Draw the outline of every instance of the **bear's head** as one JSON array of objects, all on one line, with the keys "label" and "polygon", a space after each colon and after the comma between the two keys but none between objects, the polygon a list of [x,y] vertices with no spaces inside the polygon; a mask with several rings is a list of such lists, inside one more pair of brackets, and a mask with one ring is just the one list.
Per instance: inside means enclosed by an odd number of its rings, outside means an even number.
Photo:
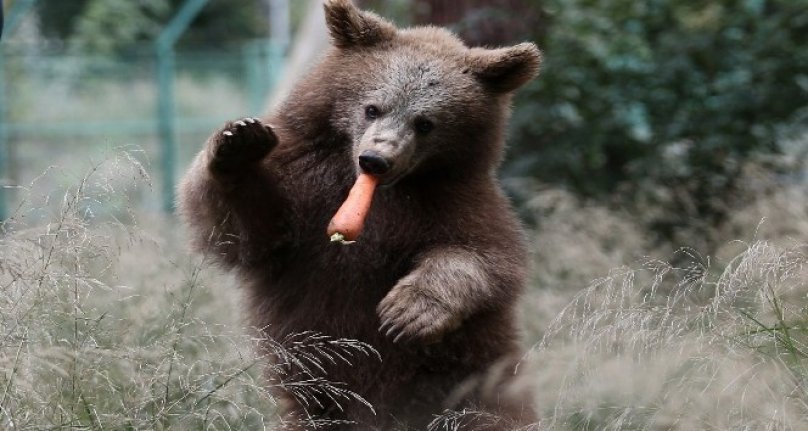
[{"label": "bear's head", "polygon": [[404,177],[421,173],[475,171],[489,173],[500,162],[511,93],[537,75],[541,59],[539,50],[531,42],[498,49],[469,48],[449,31],[435,27],[398,28],[375,14],[357,9],[349,0],[325,0],[326,22],[334,45],[326,60],[326,70],[340,72],[325,78],[331,81],[337,95],[333,101],[332,125],[349,137],[353,144],[351,153],[356,169],[380,176],[383,184],[392,184]]}]

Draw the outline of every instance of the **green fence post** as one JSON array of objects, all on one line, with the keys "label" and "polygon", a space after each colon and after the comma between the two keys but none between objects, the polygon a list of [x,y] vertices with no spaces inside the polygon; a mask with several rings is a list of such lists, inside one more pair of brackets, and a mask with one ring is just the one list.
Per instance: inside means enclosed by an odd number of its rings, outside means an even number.
[{"label": "green fence post", "polygon": [[261,69],[264,64],[262,60],[263,56],[262,48],[264,43],[257,41],[252,41],[245,44],[242,49],[242,60],[246,78],[249,115],[262,116],[264,91],[263,86],[265,82]]},{"label": "green fence post", "polygon": [[174,106],[174,78],[175,64],[174,47],[177,41],[187,28],[208,0],[185,0],[179,11],[171,20],[156,40],[157,73],[158,85],[158,101],[157,120],[161,149],[161,165],[163,173],[162,191],[163,209],[167,212],[174,212],[175,170],[177,147],[175,132],[176,126],[176,120]]},{"label": "green fence post", "polygon": [[8,202],[7,183],[10,180],[6,178],[9,172],[9,167],[8,158],[9,153],[8,146],[8,128],[7,95],[5,89],[5,67],[2,49],[0,49],[0,223],[8,218]]},{"label": "green fence post", "polygon": [[266,115],[266,98],[269,92],[274,86],[276,80],[273,71],[283,61],[282,53],[274,49],[274,42],[270,39],[258,39],[245,44],[242,50],[242,56],[246,79],[246,86],[250,115],[261,116]]},{"label": "green fence post", "polygon": [[169,48],[159,47],[157,51],[158,106],[157,114],[158,132],[161,150],[161,160],[160,164],[163,177],[162,182],[162,189],[163,211],[172,212],[174,208],[174,190],[176,154],[177,150],[175,131],[173,74],[174,70],[174,52]]},{"label": "green fence post", "polygon": [[[8,95],[6,90],[5,69],[5,64],[2,47],[0,44],[0,222],[4,221],[8,216],[8,195],[6,185],[9,165],[8,148],[9,135],[8,130]],[[13,3],[6,20],[4,31],[7,41],[10,34],[12,34],[21,19],[34,5],[36,0],[18,0]]]},{"label": "green fence post", "polygon": [[291,39],[290,10],[290,0],[269,0],[269,7],[270,39],[268,42],[265,61],[267,74],[267,85],[266,90],[268,94],[270,90],[275,88],[279,80],[283,62]]}]

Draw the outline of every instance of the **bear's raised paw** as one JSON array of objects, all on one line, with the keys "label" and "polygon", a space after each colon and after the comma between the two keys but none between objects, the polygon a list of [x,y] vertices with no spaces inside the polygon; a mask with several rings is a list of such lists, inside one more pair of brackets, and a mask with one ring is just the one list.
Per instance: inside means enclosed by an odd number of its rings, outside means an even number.
[{"label": "bear's raised paw", "polygon": [[230,174],[235,173],[260,161],[277,145],[278,140],[271,126],[264,125],[259,119],[249,117],[237,121],[229,122],[221,129],[214,134],[210,141],[210,149],[211,153],[210,164],[211,171],[217,174]]},{"label": "bear's raised paw", "polygon": [[380,332],[393,339],[394,342],[419,342],[423,344],[438,343],[445,334],[458,328],[461,322],[460,317],[453,312],[451,306],[440,299],[434,297],[421,289],[416,284],[400,283],[384,297],[377,309],[381,323]]}]

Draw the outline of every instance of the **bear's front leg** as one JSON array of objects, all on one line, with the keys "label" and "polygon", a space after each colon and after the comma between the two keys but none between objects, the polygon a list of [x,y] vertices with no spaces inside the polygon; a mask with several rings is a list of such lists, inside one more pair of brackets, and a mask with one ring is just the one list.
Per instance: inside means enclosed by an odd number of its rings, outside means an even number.
[{"label": "bear's front leg", "polygon": [[464,319],[495,297],[495,286],[499,281],[490,273],[490,263],[473,252],[459,247],[445,247],[432,250],[421,256],[414,270],[400,280],[382,300],[377,309],[381,324],[380,330],[396,342],[401,340],[418,341],[428,344],[439,341],[443,335],[458,328]]},{"label": "bear's front leg", "polygon": [[246,118],[241,120],[230,122],[211,136],[184,177],[179,189],[179,208],[182,216],[191,229],[192,243],[197,250],[205,252],[209,251],[213,257],[227,266],[263,264],[273,245],[282,239],[284,230],[282,224],[283,203],[273,173],[264,162],[279,142],[271,127],[254,118]]}]

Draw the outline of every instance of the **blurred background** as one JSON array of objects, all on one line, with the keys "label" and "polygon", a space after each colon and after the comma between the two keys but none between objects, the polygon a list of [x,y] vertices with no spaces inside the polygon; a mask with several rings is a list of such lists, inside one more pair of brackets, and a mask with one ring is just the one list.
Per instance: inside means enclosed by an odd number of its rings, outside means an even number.
[{"label": "blurred background", "polygon": [[[356,2],[402,25],[439,25],[455,30],[469,45],[498,46],[533,40],[545,54],[541,74],[516,95],[501,179],[527,227],[533,253],[533,276],[524,302],[525,344],[541,361],[534,382],[544,389],[537,399],[547,429],[803,429],[808,420],[808,142],[808,0],[362,0]],[[267,113],[328,43],[319,0],[4,0],[5,26],[0,47],[0,315],[0,399],[0,428],[165,429],[258,429],[271,423],[272,397],[266,393],[235,284],[198,257],[189,255],[172,213],[174,185],[209,134],[227,120]]]},{"label": "blurred background", "polygon": [[[403,25],[436,24],[454,29],[471,45],[498,46],[532,39],[543,49],[545,60],[541,76],[516,97],[503,179],[528,224],[541,224],[534,207],[538,195],[552,187],[579,199],[631,212],[653,240],[707,249],[741,232],[724,232],[730,215],[770,188],[804,181],[808,111],[808,3],[804,0],[729,0],[703,3],[669,0],[599,2],[583,0],[363,0],[361,4]],[[227,119],[265,113],[293,78],[300,76],[326,43],[318,6],[308,1],[146,0],[72,0],[68,1],[4,0],[7,26],[0,53],[0,179],[5,186],[0,211],[6,218],[20,199],[14,187],[28,184],[51,165],[80,170],[111,148],[138,149],[154,180],[155,189],[137,198],[145,211],[171,211],[174,182],[209,133]]]},{"label": "blurred background", "polygon": [[[244,2],[165,0],[130,1],[82,0],[60,1],[31,0],[5,1],[7,30],[2,43],[3,98],[0,139],[5,158],[1,176],[5,185],[27,184],[49,166],[56,165],[79,172],[113,148],[138,149],[154,175],[156,194],[140,196],[143,210],[171,212],[173,183],[209,133],[226,119],[260,114],[265,110],[267,97],[282,69],[289,42],[292,13],[301,14],[301,2],[257,1]],[[5,198],[6,216],[16,200],[12,189]],[[290,2],[299,6],[293,12]]]}]

